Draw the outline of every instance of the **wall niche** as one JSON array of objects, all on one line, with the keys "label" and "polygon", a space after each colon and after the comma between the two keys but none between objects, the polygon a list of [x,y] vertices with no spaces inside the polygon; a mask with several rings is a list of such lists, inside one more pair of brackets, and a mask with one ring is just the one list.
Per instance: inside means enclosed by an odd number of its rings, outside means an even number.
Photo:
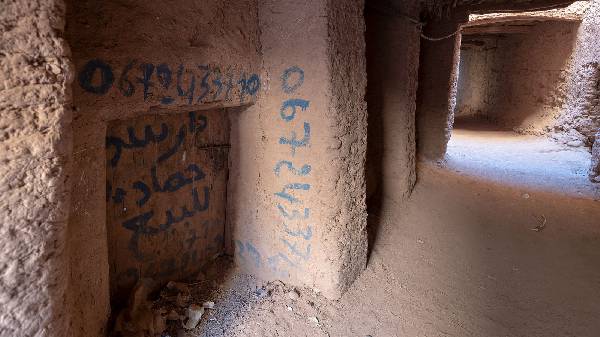
[{"label": "wall niche", "polygon": [[111,304],[114,309],[123,305],[132,289],[140,278],[152,278],[159,286],[171,280],[185,280],[195,275],[208,260],[224,251],[229,144],[229,120],[225,109],[206,111],[192,111],[175,114],[150,114],[130,119],[113,121],[108,124],[106,141],[107,193],[107,226],[109,254]]}]

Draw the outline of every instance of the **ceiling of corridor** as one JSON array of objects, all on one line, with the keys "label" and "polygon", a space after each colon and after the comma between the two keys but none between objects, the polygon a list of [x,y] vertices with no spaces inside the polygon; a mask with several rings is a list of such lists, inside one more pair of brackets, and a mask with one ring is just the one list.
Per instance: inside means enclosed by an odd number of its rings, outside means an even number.
[{"label": "ceiling of corridor", "polygon": [[470,7],[476,10],[518,10],[547,9],[566,6],[574,2],[575,1],[563,0],[420,0],[427,11],[438,13],[442,13],[450,9],[460,7]]}]

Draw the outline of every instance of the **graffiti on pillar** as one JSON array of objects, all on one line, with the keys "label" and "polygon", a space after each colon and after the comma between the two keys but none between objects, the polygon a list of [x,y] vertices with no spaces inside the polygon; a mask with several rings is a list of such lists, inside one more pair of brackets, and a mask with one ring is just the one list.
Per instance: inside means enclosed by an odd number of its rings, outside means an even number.
[{"label": "graffiti on pillar", "polygon": [[199,64],[192,66],[186,66],[182,64],[171,66],[166,63],[151,63],[134,60],[129,61],[120,69],[115,69],[106,61],[99,59],[95,59],[87,61],[78,72],[78,83],[83,90],[91,94],[105,95],[112,91],[124,97],[132,97],[137,92],[144,102],[157,102],[165,106],[173,104],[203,104],[220,101],[231,102],[243,104],[256,96],[260,88],[260,77],[256,74],[250,74],[230,69],[223,70],[219,67],[205,64]]},{"label": "graffiti on pillar", "polygon": [[282,158],[274,163],[273,172],[274,178],[280,186],[273,194],[276,201],[274,207],[279,217],[278,240],[282,249],[271,256],[264,256],[251,242],[236,241],[236,252],[242,259],[258,268],[266,267],[276,274],[285,277],[289,276],[290,270],[300,268],[312,257],[312,242],[314,227],[312,223],[311,212],[309,201],[314,189],[308,180],[313,172],[311,164],[298,158],[309,158],[312,133],[310,124],[305,115],[310,108],[310,101],[304,97],[300,97],[296,95],[298,89],[304,84],[305,76],[304,70],[296,65],[285,69],[280,77],[281,83],[281,89],[285,98],[282,102],[276,118],[280,121],[281,136],[277,140],[277,144],[285,149],[288,154],[286,158]]},{"label": "graffiti on pillar", "polygon": [[109,122],[106,140],[107,180],[106,193],[109,252],[112,298],[125,298],[139,277],[150,277],[158,281],[183,278],[197,272],[204,261],[224,250],[224,231],[229,131],[228,118],[223,110],[162,115],[145,115],[129,120]]}]

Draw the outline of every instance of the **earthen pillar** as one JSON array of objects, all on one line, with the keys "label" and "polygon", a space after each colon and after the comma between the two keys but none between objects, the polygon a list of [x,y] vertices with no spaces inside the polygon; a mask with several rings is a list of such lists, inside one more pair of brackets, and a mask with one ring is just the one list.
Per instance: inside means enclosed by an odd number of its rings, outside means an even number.
[{"label": "earthen pillar", "polygon": [[443,158],[452,129],[454,108],[456,104],[456,98],[461,35],[458,31],[461,23],[467,20],[459,15],[454,15],[449,18],[427,23],[423,30],[423,35],[432,39],[422,38],[419,73],[419,84],[417,98],[417,154],[423,158],[431,160],[438,160]]}]

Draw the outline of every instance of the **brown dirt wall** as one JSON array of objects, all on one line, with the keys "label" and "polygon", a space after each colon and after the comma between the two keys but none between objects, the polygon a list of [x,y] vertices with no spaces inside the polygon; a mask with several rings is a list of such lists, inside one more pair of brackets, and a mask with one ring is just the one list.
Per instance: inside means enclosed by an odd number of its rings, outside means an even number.
[{"label": "brown dirt wall", "polygon": [[367,200],[369,215],[369,228],[370,250],[376,245],[375,240],[381,224],[378,220],[379,209],[390,203],[404,203],[409,196],[416,181],[416,169],[415,116],[418,79],[420,40],[419,34],[420,28],[413,20],[418,17],[418,7],[408,2],[399,3],[393,8],[387,7],[384,1],[368,1],[365,14],[366,28],[367,84],[366,98],[368,113],[368,133],[366,171]]},{"label": "brown dirt wall", "polygon": [[233,232],[236,260],[245,270],[266,280],[278,279],[301,283],[319,290],[328,297],[338,298],[365,266],[367,245],[365,227],[364,163],[366,150],[366,115],[364,99],[364,28],[362,15],[363,3],[358,1],[340,3],[323,1],[300,3],[293,1],[263,1],[259,7],[259,20],[263,62],[262,76],[267,93],[238,120],[232,124],[232,159],[244,164],[231,167],[229,186],[229,217]]},{"label": "brown dirt wall", "polygon": [[[447,143],[450,137],[456,102],[456,94],[458,79],[458,68],[460,51],[461,35],[457,34],[437,41],[423,40],[421,45],[416,119],[417,131],[417,152],[419,156],[431,160],[438,160],[444,157]],[[425,26],[423,31],[426,36],[437,38],[445,37],[457,31],[462,23],[467,21],[466,13],[462,12],[457,12],[450,17],[430,22]]]},{"label": "brown dirt wall", "polygon": [[73,87],[74,131],[72,203],[70,212],[68,241],[71,259],[70,287],[72,318],[72,334],[76,336],[96,336],[104,334],[109,313],[109,275],[106,216],[106,170],[107,160],[105,140],[108,123],[145,115],[174,114],[219,107],[244,106],[255,102],[260,86],[258,75],[260,65],[256,2],[248,0],[228,4],[218,1],[183,1],[152,2],[131,0],[102,2],[92,1],[70,1],[67,5],[67,39],[73,51],[73,60],[78,73]]},{"label": "brown dirt wall", "polygon": [[68,219],[71,136],[70,84],[73,74],[69,49],[63,37],[65,23],[64,19],[65,5],[59,0],[3,2],[0,6],[0,158],[0,195],[0,295],[0,336],[66,336],[68,312],[66,303],[67,279],[67,257],[65,241]]}]

